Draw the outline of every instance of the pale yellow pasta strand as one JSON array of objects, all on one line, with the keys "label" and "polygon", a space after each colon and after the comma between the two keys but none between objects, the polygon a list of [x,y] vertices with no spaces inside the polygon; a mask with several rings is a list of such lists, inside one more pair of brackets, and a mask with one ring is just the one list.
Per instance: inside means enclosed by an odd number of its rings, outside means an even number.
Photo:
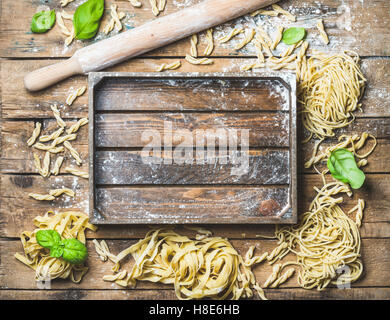
[{"label": "pale yellow pasta strand", "polygon": [[275,288],[284,283],[294,274],[295,270],[294,268],[290,268],[283,274],[274,281],[270,286],[270,288]]},{"label": "pale yellow pasta strand", "polygon": [[361,225],[363,216],[363,212],[365,207],[365,201],[362,199],[358,199],[358,202],[356,206],[351,209],[348,213],[352,213],[352,212],[356,211],[355,222],[358,228],[359,227],[360,229]]},{"label": "pale yellow pasta strand", "polygon": [[263,28],[263,27],[259,25],[258,27],[257,25],[257,34],[258,34],[264,39],[268,46],[268,47],[272,48],[271,47],[273,43],[273,42],[268,34]]},{"label": "pale yellow pasta strand", "polygon": [[47,142],[51,140],[55,140],[57,138],[64,132],[64,128],[62,127],[60,127],[60,128],[53,132],[52,134],[48,135],[44,135],[40,136],[39,141],[42,142]]},{"label": "pale yellow pasta strand", "polygon": [[65,170],[68,173],[70,173],[76,176],[78,176],[82,178],[88,179],[89,177],[89,176],[88,172],[84,172],[79,170],[75,168],[69,167],[65,167],[64,171]]},{"label": "pale yellow pasta strand", "polygon": [[165,8],[166,4],[166,0],[158,0],[158,9],[161,13]]},{"label": "pale yellow pasta strand", "polygon": [[51,105],[50,107],[57,122],[60,127],[66,127],[66,123],[63,120],[60,115],[60,111],[58,109],[57,105],[53,104],[55,105]]},{"label": "pale yellow pasta strand", "polygon": [[276,4],[272,4],[272,8],[275,9],[273,10],[281,14],[287,18],[289,20],[293,22],[297,21],[296,20],[296,17],[289,12],[283,9],[278,5]]},{"label": "pale yellow pasta strand", "polygon": [[278,278],[282,265],[281,263],[274,265],[273,268],[271,275],[269,276],[263,285],[264,288],[267,288],[269,286]]},{"label": "pale yellow pasta strand", "polygon": [[179,68],[180,66],[181,68],[181,63],[179,60],[168,64],[164,63],[159,66],[156,70],[157,72],[161,72],[165,70],[174,70]]},{"label": "pale yellow pasta strand", "polygon": [[157,6],[157,0],[149,0],[150,3],[152,8],[152,13],[156,16],[158,16],[160,12]]},{"label": "pale yellow pasta strand", "polygon": [[213,63],[213,60],[208,58],[195,58],[187,54],[185,58],[186,61],[192,64],[197,65],[208,65]]},{"label": "pale yellow pasta strand", "polygon": [[51,173],[54,175],[58,175],[60,170],[60,168],[63,162],[64,158],[65,157],[59,156],[56,160],[54,164],[53,169],[52,168]]},{"label": "pale yellow pasta strand", "polygon": [[66,102],[69,106],[73,104],[73,103],[76,99],[77,98],[85,93],[87,88],[86,86],[83,86],[75,90],[70,94],[68,96],[66,100]]},{"label": "pale yellow pasta strand", "polygon": [[316,26],[319,31],[320,36],[324,44],[329,44],[329,39],[324,27],[322,18],[317,22]]},{"label": "pale yellow pasta strand", "polygon": [[54,189],[49,191],[49,193],[51,196],[58,197],[62,195],[63,194],[65,194],[69,196],[74,197],[75,195],[74,191],[68,188],[63,188],[59,189]]},{"label": "pale yellow pasta strand", "polygon": [[130,4],[134,7],[138,8],[142,6],[142,3],[137,0],[129,0]]},{"label": "pale yellow pasta strand", "polygon": [[206,35],[207,45],[204,51],[204,55],[207,56],[211,55],[211,54],[214,49],[213,33],[213,29],[211,28],[207,30],[206,31]]},{"label": "pale yellow pasta strand", "polygon": [[250,14],[253,17],[259,15],[265,15],[274,17],[278,16],[279,12],[273,10],[269,10],[259,9],[254,12]]},{"label": "pale yellow pasta strand", "polygon": [[282,38],[283,34],[283,32],[284,28],[282,26],[278,26],[277,29],[277,33],[275,38],[271,45],[270,49],[275,50],[277,46],[280,42]]},{"label": "pale yellow pasta strand", "polygon": [[80,127],[85,125],[89,123],[88,118],[82,118],[79,120],[68,129],[67,130],[67,134],[69,134],[76,133],[80,128]]},{"label": "pale yellow pasta strand", "polygon": [[46,151],[43,162],[42,166],[41,175],[45,177],[47,177],[49,175],[50,171],[50,152]]},{"label": "pale yellow pasta strand", "polygon": [[82,163],[82,161],[78,153],[69,142],[70,141],[63,141],[65,148],[67,148],[72,156],[76,161],[76,163],[80,166]]},{"label": "pale yellow pasta strand", "polygon": [[197,52],[198,36],[195,34],[191,36],[190,45],[191,45],[190,50],[190,54],[191,56],[196,58],[198,54]]},{"label": "pale yellow pasta strand", "polygon": [[239,34],[244,32],[244,29],[241,27],[237,28],[234,28],[226,35],[218,39],[218,42],[221,43],[225,43],[229,41],[235,36]]},{"label": "pale yellow pasta strand", "polygon": [[72,141],[76,139],[77,138],[77,134],[73,133],[71,134],[66,134],[68,135],[58,137],[54,139],[51,145],[51,148],[53,148],[60,144],[65,142],[66,141]]},{"label": "pale yellow pasta strand", "polygon": [[63,20],[63,17],[61,13],[60,12],[56,12],[56,18],[57,24],[60,28],[61,31],[64,35],[69,36],[71,35],[71,31],[67,28]]},{"label": "pale yellow pasta strand", "polygon": [[33,193],[29,193],[28,196],[36,200],[43,201],[51,201],[55,199],[55,197],[49,194],[41,194]]},{"label": "pale yellow pasta strand", "polygon": [[61,0],[60,2],[62,7],[64,7],[70,3],[74,1],[75,0]]},{"label": "pale yellow pasta strand", "polygon": [[255,40],[257,40],[260,44],[261,42],[262,48],[263,48],[265,52],[268,57],[273,57],[273,54],[271,50],[270,49],[269,45],[267,43],[259,33],[257,34],[256,35]]},{"label": "pale yellow pasta strand", "polygon": [[250,30],[245,31],[245,35],[241,42],[234,48],[237,50],[243,48],[245,46],[250,42],[251,42],[255,35],[256,34],[255,29],[251,28]]},{"label": "pale yellow pasta strand", "polygon": [[242,65],[240,69],[242,70],[240,71],[248,71],[254,69],[260,68],[264,68],[265,66],[265,64],[264,63],[254,62],[255,63],[246,64]]},{"label": "pale yellow pasta strand", "polygon": [[41,123],[37,122],[36,121],[34,129],[32,133],[32,135],[27,141],[28,146],[32,146],[36,141],[40,134],[41,130]]}]

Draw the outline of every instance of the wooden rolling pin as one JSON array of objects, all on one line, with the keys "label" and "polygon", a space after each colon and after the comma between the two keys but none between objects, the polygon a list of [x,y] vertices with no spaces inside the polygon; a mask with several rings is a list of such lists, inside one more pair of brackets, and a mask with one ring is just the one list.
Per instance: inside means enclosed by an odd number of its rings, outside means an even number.
[{"label": "wooden rolling pin", "polygon": [[43,89],[73,75],[80,74],[86,74],[91,71],[97,71],[152,50],[233,19],[274,3],[279,0],[206,0],[198,4],[184,9],[177,12],[151,21],[141,26],[77,50],[71,58],[62,62],[39,69],[26,75],[24,79],[25,87],[32,92]]}]

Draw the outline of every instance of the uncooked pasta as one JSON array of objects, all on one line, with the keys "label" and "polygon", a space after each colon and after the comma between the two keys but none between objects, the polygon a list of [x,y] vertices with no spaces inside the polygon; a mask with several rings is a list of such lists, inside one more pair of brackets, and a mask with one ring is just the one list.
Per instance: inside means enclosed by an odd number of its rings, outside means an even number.
[{"label": "uncooked pasta", "polygon": [[68,149],[71,155],[76,161],[76,163],[80,166],[82,163],[82,161],[78,153],[69,142],[70,141],[64,141],[63,143],[65,147],[66,148]]},{"label": "uncooked pasta", "polygon": [[52,174],[54,175],[58,175],[62,164],[64,159],[64,157],[60,156],[58,156],[55,162],[52,170],[51,171]]},{"label": "uncooked pasta", "polygon": [[129,0],[130,4],[134,7],[138,8],[142,6],[142,3],[137,0]]},{"label": "uncooked pasta", "polygon": [[[252,288],[256,290],[262,299],[266,299],[263,290],[256,282],[255,277],[250,267],[246,266],[242,257],[233,247],[228,240],[218,237],[210,237],[200,240],[192,240],[186,236],[180,235],[172,230],[159,229],[148,232],[145,238],[116,255],[111,254],[107,246],[94,241],[100,259],[104,261],[108,259],[114,263],[113,271],[117,274],[103,276],[105,281],[112,281],[121,286],[135,286],[137,281],[143,281],[160,282],[166,284],[173,284],[178,299],[198,299],[202,298],[221,299],[229,298],[234,299],[253,297]],[[135,262],[131,270],[125,273],[120,264],[128,255],[132,256]],[[247,259],[253,259],[253,248],[251,254],[247,255]]]},{"label": "uncooked pasta", "polygon": [[282,264],[280,263],[273,266],[272,272],[265,282],[264,281],[263,288],[266,288],[272,284],[279,276],[282,266]]},{"label": "uncooked pasta", "polygon": [[46,151],[43,162],[41,171],[41,175],[44,177],[48,177],[50,173],[50,152]]},{"label": "uncooked pasta", "polygon": [[334,130],[346,126],[354,120],[352,112],[356,110],[360,99],[363,93],[366,80],[363,75],[358,65],[359,57],[355,54],[349,54],[345,53],[329,55],[315,51],[309,59],[303,58],[300,64],[301,68],[298,73],[300,81],[298,84],[298,98],[303,125],[310,133],[306,141],[310,140],[313,136],[320,139],[327,137],[331,137],[335,135]]},{"label": "uncooked pasta", "polygon": [[157,6],[157,0],[149,0],[149,1],[151,5],[153,14],[156,16],[158,16],[160,12]]},{"label": "uncooked pasta", "polygon": [[82,118],[79,120],[68,129],[67,130],[67,134],[69,134],[76,133],[80,128],[80,127],[85,125],[88,124],[88,118]]},{"label": "uncooked pasta", "polygon": [[214,48],[213,33],[213,29],[211,28],[207,30],[206,31],[206,37],[207,45],[204,51],[204,55],[207,56],[211,55],[212,52]]},{"label": "uncooked pasta", "polygon": [[291,268],[289,269],[275,280],[274,281],[269,287],[271,288],[275,288],[284,283],[290,278],[292,277],[295,271],[295,269],[293,268]]},{"label": "uncooked pasta", "polygon": [[186,61],[192,64],[197,65],[208,65],[213,63],[213,60],[205,57],[206,58],[195,58],[187,54],[185,58]]},{"label": "uncooked pasta", "polygon": [[52,134],[48,135],[43,135],[39,137],[39,141],[42,142],[47,142],[51,140],[53,140],[57,138],[63,133],[64,129],[65,128],[61,127],[60,128],[53,132]]},{"label": "uncooked pasta", "polygon": [[265,62],[265,59],[264,55],[262,51],[263,46],[262,45],[258,39],[254,39],[253,42],[254,45],[256,50],[257,59],[260,64]]},{"label": "uncooked pasta", "polygon": [[327,45],[329,43],[329,39],[324,27],[322,19],[320,19],[317,23],[316,25],[323,43]]},{"label": "uncooked pasta", "polygon": [[75,168],[69,167],[65,167],[64,171],[73,175],[81,177],[87,179],[89,178],[89,176],[88,172],[84,172],[79,170]]},{"label": "uncooked pasta", "polygon": [[63,17],[61,13],[60,12],[56,12],[56,19],[58,26],[59,26],[61,31],[64,35],[69,36],[71,35],[71,31],[67,28],[63,20]]},{"label": "uncooked pasta", "polygon": [[[307,289],[316,288],[321,291],[330,284],[349,283],[357,280],[362,273],[361,250],[361,243],[359,230],[357,224],[344,213],[339,204],[343,201],[342,197],[337,198],[333,197],[340,193],[351,194],[348,186],[340,182],[332,182],[324,185],[321,189],[315,188],[317,195],[312,202],[307,212],[303,214],[299,223],[293,226],[277,227],[276,234],[279,246],[283,246],[275,259],[283,258],[287,253],[291,252],[296,255],[296,260],[287,263],[298,266],[298,282],[301,287]],[[340,267],[347,271],[340,275]]]},{"label": "uncooked pasta", "polygon": [[168,64],[164,63],[159,66],[156,70],[158,72],[160,72],[166,70],[173,70],[178,69],[181,65],[181,64],[180,60],[179,60]]},{"label": "uncooked pasta", "polygon": [[362,221],[363,217],[363,213],[365,206],[365,201],[362,199],[358,199],[358,204],[347,213],[351,213],[355,211],[356,211],[355,222],[358,228],[359,227],[360,229]]},{"label": "uncooked pasta", "polygon": [[75,0],[61,0],[60,2],[62,7],[64,7],[68,4],[74,1]]},{"label": "uncooked pasta", "polygon": [[166,4],[166,0],[158,0],[158,9],[161,13],[165,8]]},{"label": "uncooked pasta", "polygon": [[242,65],[241,68],[242,71],[248,71],[254,69],[260,68],[264,68],[265,66],[265,64],[264,63],[254,62],[255,63],[246,64]]},{"label": "uncooked pasta", "polygon": [[76,99],[77,98],[85,93],[87,87],[85,86],[83,86],[75,90],[70,94],[68,96],[66,100],[66,102],[69,106],[73,104],[73,103]]},{"label": "uncooked pasta", "polygon": [[221,43],[225,43],[229,41],[235,36],[239,34],[244,32],[243,28],[241,27],[237,28],[235,28],[231,30],[228,34],[218,39],[218,42]]},{"label": "uncooked pasta", "polygon": [[48,250],[42,247],[37,243],[36,236],[37,231],[47,229],[56,230],[64,239],[75,238],[85,244],[86,243],[85,232],[86,229],[96,231],[96,227],[88,222],[89,220],[88,216],[82,213],[74,211],[61,212],[56,214],[50,211],[43,216],[37,216],[34,220],[34,225],[38,228],[33,231],[23,231],[20,236],[24,252],[24,254],[16,253],[15,258],[35,271],[35,281],[50,281],[57,278],[68,279],[75,283],[79,283],[88,270],[85,264],[79,265],[73,265],[63,259],[51,257]]},{"label": "uncooked pasta", "polygon": [[51,153],[55,154],[60,153],[64,151],[64,147],[62,146],[56,147],[50,146],[50,149],[48,151]]},{"label": "uncooked pasta", "polygon": [[289,12],[285,10],[278,5],[276,4],[272,4],[272,9],[278,13],[282,14],[284,16],[289,20],[293,22],[297,21],[296,20],[296,17]]},{"label": "uncooked pasta", "polygon": [[103,29],[103,32],[106,34],[110,33],[114,28],[118,31],[118,32],[122,30],[122,24],[120,20],[124,18],[125,17],[125,13],[123,12],[117,12],[117,6],[116,4],[112,4],[110,8],[111,9],[110,12],[111,18],[109,22],[107,23]]},{"label": "uncooked pasta", "polygon": [[269,10],[259,9],[254,12],[250,14],[253,17],[259,15],[265,15],[274,17],[278,16],[279,12],[273,10]]},{"label": "uncooked pasta", "polygon": [[57,122],[60,127],[66,127],[66,123],[63,120],[60,115],[60,111],[58,109],[57,105],[53,104],[55,105],[51,105],[50,107]]},{"label": "uncooked pasta", "polygon": [[278,26],[277,29],[277,33],[275,38],[271,45],[270,49],[275,50],[275,49],[280,42],[282,38],[283,34],[283,32],[284,28],[282,26]]},{"label": "uncooked pasta", "polygon": [[35,126],[32,135],[27,141],[28,146],[32,146],[36,141],[40,134],[41,130],[41,123],[37,122],[36,121]]},{"label": "uncooked pasta", "polygon": [[261,44],[263,49],[268,57],[272,57],[273,55],[272,51],[271,51],[269,46],[268,44],[262,36],[258,33],[257,32],[255,39],[257,41]]},{"label": "uncooked pasta", "polygon": [[267,43],[268,47],[272,48],[271,47],[273,43],[273,42],[266,31],[262,28],[263,27],[259,25],[258,27],[257,25],[257,34],[259,34],[264,40]]},{"label": "uncooked pasta", "polygon": [[74,191],[68,188],[63,188],[59,189],[54,189],[49,191],[49,194],[55,197],[58,197],[62,195],[63,194],[65,194],[69,196],[74,197],[75,195]]},{"label": "uncooked pasta", "polygon": [[191,45],[190,50],[190,54],[191,56],[196,58],[198,54],[197,52],[198,36],[195,34],[191,36],[190,45]]},{"label": "uncooked pasta", "polygon": [[33,193],[29,193],[28,196],[36,200],[43,201],[51,201],[55,199],[55,197],[49,194],[41,194]]},{"label": "uncooked pasta", "polygon": [[255,29],[251,28],[250,30],[245,31],[244,39],[234,48],[237,50],[243,48],[245,46],[250,42],[251,42],[255,35],[256,34]]},{"label": "uncooked pasta", "polygon": [[52,143],[51,146],[51,148],[53,148],[60,144],[64,143],[66,141],[71,141],[76,139],[77,138],[77,134],[73,133],[71,134],[69,134],[55,138]]}]

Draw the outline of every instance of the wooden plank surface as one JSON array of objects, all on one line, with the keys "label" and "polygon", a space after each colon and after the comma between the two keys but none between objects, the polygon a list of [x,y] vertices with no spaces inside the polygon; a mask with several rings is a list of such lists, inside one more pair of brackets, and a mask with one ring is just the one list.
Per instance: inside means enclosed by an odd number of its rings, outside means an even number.
[{"label": "wooden plank surface", "polygon": [[[390,17],[389,2],[385,0],[378,0],[373,3],[366,1],[346,0],[342,2],[329,0],[319,2],[315,0],[306,0],[298,1],[290,0],[279,2],[283,7],[289,10],[297,16],[297,23],[292,23],[281,17],[276,18],[260,16],[240,18],[216,28],[216,38],[220,37],[236,26],[254,27],[258,24],[263,26],[274,37],[277,25],[289,26],[296,25],[305,27],[308,31],[308,38],[312,44],[312,48],[329,51],[338,51],[341,45],[344,49],[356,50],[360,55],[377,55],[382,56],[389,55],[390,40]],[[0,53],[2,57],[67,57],[72,55],[76,49],[107,37],[100,32],[96,38],[88,41],[75,41],[69,48],[63,44],[65,36],[61,35],[58,25],[54,27],[52,31],[41,35],[32,34],[29,30],[30,19],[42,2],[38,1],[21,0],[3,2],[0,29],[0,39],[2,46]],[[155,18],[152,13],[149,3],[145,3],[140,9],[135,9],[126,1],[116,1],[120,11],[124,11],[127,15],[123,22],[126,30],[143,24]],[[149,53],[150,56],[183,56],[189,52],[190,43],[185,39],[176,43]],[[239,51],[234,50],[234,46],[239,42],[240,36],[235,40],[223,45],[218,45],[213,52],[215,56],[239,55],[255,55],[254,47],[250,45]],[[315,25],[319,18],[323,18],[330,40],[330,46],[325,46],[320,40]],[[171,13],[191,4],[195,4],[201,0],[194,0],[189,2],[168,2],[163,15]],[[114,1],[108,0],[106,4],[106,13],[100,31],[109,19],[108,11],[109,5]],[[75,1],[66,7],[66,12],[73,13],[79,2]],[[60,3],[49,3],[50,8],[60,9]],[[205,47],[204,36],[201,40],[200,53]]]},{"label": "wooden plank surface", "polygon": [[[390,286],[390,279],[387,274],[390,272],[390,265],[388,262],[390,258],[390,254],[388,247],[390,244],[390,239],[364,239],[362,242],[362,255],[366,267],[362,278],[354,284],[359,287],[386,287]],[[3,258],[0,265],[0,287],[10,289],[35,289],[36,285],[34,277],[34,272],[13,257],[14,252],[20,252],[21,248],[20,241],[0,241],[1,246],[4,248],[3,254]],[[122,289],[121,287],[114,285],[110,282],[105,282],[101,280],[102,276],[106,274],[111,274],[112,262],[103,263],[96,254],[93,243],[89,242],[88,247],[89,256],[88,261],[90,269],[83,280],[80,284],[74,284],[67,281],[53,281],[51,285],[51,289],[67,288],[90,289]],[[260,245],[257,240],[245,239],[247,240],[232,240],[231,243],[241,254],[245,253],[251,245],[255,245],[259,254],[273,249],[276,245],[278,241],[263,240]],[[111,251],[116,254],[136,242],[132,240],[109,240],[107,243]],[[254,268],[254,273],[258,282],[263,283],[267,279],[273,267],[266,263]],[[148,282],[138,282],[136,287],[140,289],[159,288],[172,288],[172,286]],[[281,288],[295,288],[299,287],[295,276],[289,281],[281,285]],[[135,261],[131,258],[125,258],[122,267],[129,270]],[[293,259],[291,253],[281,261],[290,261]]]},{"label": "wooden plank surface", "polygon": [[[101,274],[112,266],[100,262],[96,256],[90,258],[91,269],[82,285],[73,285],[66,281],[59,281],[51,291],[36,290],[32,271],[11,257],[15,251],[21,252],[21,243],[16,239],[22,230],[33,230],[32,219],[50,209],[61,210],[72,208],[87,211],[87,180],[65,175],[43,179],[37,175],[32,163],[32,150],[24,144],[31,134],[35,121],[39,120],[48,131],[56,129],[49,105],[58,102],[63,117],[71,122],[87,115],[87,95],[82,96],[70,107],[65,105],[65,99],[72,89],[86,84],[86,78],[79,75],[41,92],[28,94],[23,87],[22,77],[28,72],[69,56],[84,43],[77,41],[67,48],[63,44],[63,37],[56,25],[52,31],[42,35],[34,35],[29,32],[30,18],[43,2],[36,0],[6,1],[1,3],[0,32],[1,45],[0,52],[0,59],[0,79],[2,110],[2,129],[0,170],[2,174],[0,182],[0,285],[2,289],[0,298],[39,299],[176,299],[173,290],[167,286],[143,284],[136,290],[124,290],[118,287],[113,288],[101,280]],[[355,113],[358,118],[354,124],[336,132],[349,134],[366,131],[376,134],[379,138],[377,147],[364,170],[367,174],[367,185],[342,206],[347,210],[354,206],[358,198],[366,199],[366,208],[362,224],[364,276],[350,290],[328,289],[321,292],[296,288],[295,282],[287,283],[283,288],[265,290],[269,299],[390,299],[388,279],[382,276],[388,274],[389,262],[388,251],[390,234],[389,135],[390,99],[388,75],[390,71],[389,32],[390,28],[390,4],[387,0],[369,1],[344,0],[340,1],[290,0],[279,3],[299,17],[295,25],[307,27],[310,49],[338,52],[342,49],[351,49],[366,57],[362,58],[362,70],[368,80],[362,110]],[[184,62],[183,57],[189,51],[190,45],[187,39],[111,68],[110,71],[153,72],[161,63],[172,62],[179,59],[183,62],[179,72],[237,72],[242,65],[254,61],[255,49],[251,44],[236,52],[233,48],[241,38],[237,38],[224,45],[217,44],[213,54],[214,63],[209,66],[194,66]],[[205,226],[217,235],[235,239],[232,243],[244,252],[253,242],[261,252],[273,242],[256,238],[258,234],[272,235],[274,227],[246,225],[237,226],[225,225]],[[130,244],[127,239],[139,240],[149,229],[147,225],[132,226],[102,226],[96,233],[87,232],[88,238],[113,239],[112,246],[116,252]],[[254,19],[240,19],[216,28],[214,34],[216,38],[230,31],[233,26],[242,25],[246,27],[261,24],[273,36],[277,25],[289,26],[293,25],[284,18],[272,18],[260,16]],[[35,201],[26,197],[26,193],[33,191],[45,192],[50,188],[69,184],[77,190],[75,199],[64,196],[52,203]],[[133,9],[127,1],[115,1],[121,10],[126,12],[125,28],[131,28],[154,18],[147,1],[141,9]],[[299,202],[300,212],[304,212],[315,193],[312,186],[322,186],[320,177],[305,169],[306,174],[300,176]],[[86,129],[81,129],[77,139],[72,143],[85,161],[88,157]],[[314,24],[322,17],[331,41],[329,46],[322,45]],[[168,2],[165,14],[172,12],[199,0]],[[302,161],[310,156],[313,144],[302,145],[300,156]],[[259,267],[255,271],[259,281],[263,281],[271,269]],[[77,0],[65,9],[72,13],[81,0]],[[206,46],[203,33],[200,37],[200,53]],[[67,153],[66,165],[75,164]],[[194,233],[179,227],[181,233],[189,235]],[[264,105],[265,110],[272,107],[272,99]],[[52,8],[60,8],[57,2],[48,4]],[[286,48],[281,44],[275,54]],[[248,110],[256,105],[254,100]],[[106,11],[104,22],[109,19]],[[239,98],[232,95],[232,101]],[[87,170],[85,162],[82,169]],[[101,32],[97,39],[102,39]],[[92,270],[99,270],[98,275]]]}]

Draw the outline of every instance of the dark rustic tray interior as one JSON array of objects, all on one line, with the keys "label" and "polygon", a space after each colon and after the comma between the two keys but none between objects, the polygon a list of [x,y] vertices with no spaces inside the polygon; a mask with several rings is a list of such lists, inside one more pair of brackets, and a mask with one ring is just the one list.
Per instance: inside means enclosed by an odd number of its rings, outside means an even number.
[{"label": "dark rustic tray interior", "polygon": [[[296,116],[295,77],[288,73],[247,74],[237,73],[231,74],[91,73],[89,77],[90,201],[90,219],[94,224],[233,223],[296,223]],[[231,162],[233,155],[244,152],[239,142],[236,150],[229,149],[226,154],[219,146],[220,140],[216,139],[215,155],[209,155],[208,159],[211,163],[197,164],[195,150],[189,142],[180,138],[173,143],[172,150],[179,145],[194,155],[192,163],[181,162],[170,161],[169,147],[161,151],[161,163],[145,163],[141,153],[146,144],[155,145],[141,136],[151,130],[160,134],[163,140],[165,134],[180,134],[180,130],[192,133],[199,129],[208,130],[226,129],[249,130],[248,170],[245,174],[233,175],[232,168],[238,165]]]}]

